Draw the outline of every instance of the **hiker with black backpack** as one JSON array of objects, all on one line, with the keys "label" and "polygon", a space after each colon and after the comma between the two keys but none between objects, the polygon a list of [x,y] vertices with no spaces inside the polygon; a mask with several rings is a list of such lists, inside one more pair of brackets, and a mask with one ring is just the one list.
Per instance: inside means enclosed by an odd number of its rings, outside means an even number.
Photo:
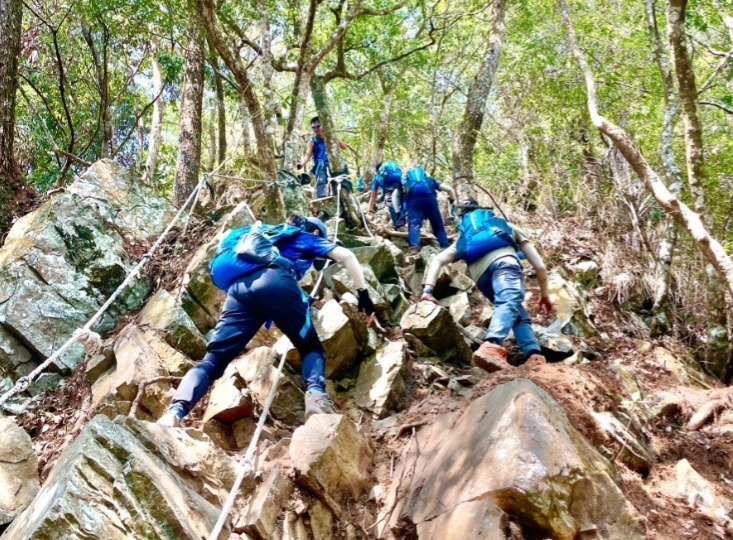
[{"label": "hiker with black backpack", "polygon": [[376,173],[371,184],[371,194],[368,206],[367,216],[371,218],[373,216],[374,208],[380,189],[382,190],[382,200],[388,208],[393,225],[396,229],[405,225],[404,195],[402,183],[402,173],[397,161],[388,161],[377,164]]},{"label": "hiker with black backpack", "polygon": [[530,318],[523,306],[525,288],[522,268],[517,253],[521,253],[535,269],[540,289],[539,307],[547,313],[552,311],[553,306],[549,297],[547,272],[542,258],[523,232],[517,227],[494,215],[491,209],[481,208],[474,199],[464,199],[456,206],[461,214],[458,227],[460,234],[456,242],[433,258],[426,275],[421,300],[436,301],[432,294],[442,266],[460,259],[468,262],[468,271],[480,291],[494,304],[495,310],[482,344],[472,357],[473,364],[491,373],[509,367],[503,342],[511,329],[517,343],[528,363],[545,363],[540,346],[532,330]]},{"label": "hiker with black backpack", "polygon": [[297,284],[316,258],[329,258],[344,265],[355,285],[359,311],[366,316],[367,324],[373,323],[375,307],[368,293],[361,266],[352,252],[329,241],[325,225],[318,218],[292,216],[288,223],[275,226],[258,223],[252,226],[232,230],[223,239],[210,264],[213,283],[228,294],[204,359],[184,376],[170,404],[168,411],[158,422],[163,425],[177,427],[217,378],[222,376],[227,366],[247,345],[263,324],[274,322],[300,352],[302,365],[301,375],[305,385],[305,415],[336,412],[325,390],[325,353],[310,316],[309,298]]},{"label": "hiker with black backpack", "polygon": [[403,180],[403,188],[405,195],[405,204],[407,213],[409,256],[413,256],[419,254],[420,236],[423,221],[427,219],[430,223],[433,232],[441,248],[446,248],[450,245],[440,212],[437,199],[437,192],[442,191],[448,193],[450,204],[454,202],[456,196],[452,187],[441,183],[427,175],[422,167],[417,166],[407,170]]}]

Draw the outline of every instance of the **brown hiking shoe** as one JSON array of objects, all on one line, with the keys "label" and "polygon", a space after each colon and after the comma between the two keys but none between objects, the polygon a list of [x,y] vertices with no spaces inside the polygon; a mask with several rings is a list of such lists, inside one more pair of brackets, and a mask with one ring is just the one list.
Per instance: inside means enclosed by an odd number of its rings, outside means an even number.
[{"label": "brown hiking shoe", "polygon": [[525,365],[532,366],[536,366],[548,363],[543,355],[539,354],[532,354],[526,359]]},{"label": "brown hiking shoe", "polygon": [[507,352],[504,347],[487,342],[483,342],[477,351],[473,355],[472,360],[472,364],[477,367],[481,368],[490,373],[491,373],[512,367],[507,363]]}]

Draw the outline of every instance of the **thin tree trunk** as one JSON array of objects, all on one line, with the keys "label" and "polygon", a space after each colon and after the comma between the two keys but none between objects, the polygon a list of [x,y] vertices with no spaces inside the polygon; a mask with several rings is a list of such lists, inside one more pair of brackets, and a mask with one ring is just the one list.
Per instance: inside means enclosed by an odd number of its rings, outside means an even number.
[{"label": "thin tree trunk", "polygon": [[[654,54],[661,76],[664,92],[664,114],[660,146],[662,163],[666,184],[673,195],[678,196],[682,183],[679,167],[677,165],[673,148],[674,130],[679,114],[679,102],[674,86],[673,76],[666,46],[660,35],[656,17],[654,0],[645,0],[647,23],[654,50]],[[665,235],[659,246],[657,261],[656,284],[650,331],[651,338],[666,334],[672,330],[672,312],[670,303],[671,269],[673,255],[678,236],[678,228],[674,220],[668,217]]]},{"label": "thin tree trunk", "polygon": [[240,99],[241,131],[241,144],[243,151],[245,161],[250,161],[252,154],[251,129],[251,123],[247,106],[245,101],[240,95]]},{"label": "thin tree trunk", "polygon": [[291,104],[290,114],[284,135],[283,147],[284,153],[283,164],[283,168],[287,170],[294,170],[301,155],[302,140],[299,138],[298,126],[303,125],[306,104],[310,93],[310,88],[311,74],[304,70],[299,76],[299,83],[296,94],[294,88]]},{"label": "thin tree trunk", "polygon": [[589,66],[577,43],[574,27],[570,18],[565,0],[557,0],[566,27],[570,46],[584,77],[587,90],[587,104],[590,116],[594,125],[613,142],[663,209],[672,216],[679,225],[687,230],[695,241],[702,254],[711,262],[724,278],[729,291],[733,291],[733,262],[718,241],[709,234],[699,216],[670,192],[623,129],[608,120],[599,113],[595,81]]},{"label": "thin tree trunk", "polygon": [[217,166],[224,162],[226,158],[227,147],[226,128],[226,113],[223,83],[222,78],[218,69],[218,58],[215,62],[217,69],[214,70],[214,77],[216,93],[217,113]]},{"label": "thin tree trunk", "polygon": [[457,183],[457,189],[462,184],[470,184],[473,180],[473,153],[478,135],[481,129],[486,109],[486,104],[494,79],[503,45],[504,33],[505,0],[495,0],[493,8],[493,19],[483,60],[469,88],[465,110],[453,147],[453,164],[454,178]]},{"label": "thin tree trunk", "polygon": [[156,55],[157,51],[154,44],[152,54],[153,96],[160,96],[154,102],[148,146],[148,153],[143,177],[143,181],[151,183],[155,175],[161,138],[161,132],[163,116],[164,101],[162,96],[163,88],[163,83],[162,70]]},{"label": "thin tree trunk", "polygon": [[[670,47],[674,64],[683,121],[685,129],[685,144],[688,181],[694,201],[693,207],[700,216],[708,229],[712,228],[713,221],[709,213],[704,156],[703,133],[697,107],[698,93],[693,69],[687,48],[685,30],[685,14],[686,0],[669,0],[667,4],[667,22]],[[730,348],[725,294],[719,294],[724,287],[717,282],[720,278],[712,269],[706,269],[707,327],[706,361],[710,370],[718,376],[724,376],[730,359]]]},{"label": "thin tree trunk", "polygon": [[380,113],[379,126],[374,152],[369,163],[364,172],[365,185],[370,186],[376,171],[377,164],[382,161],[384,150],[389,132],[389,125],[391,117],[391,111],[395,93],[397,88],[397,81],[393,81],[391,85],[384,94],[382,109]]},{"label": "thin tree trunk", "polygon": [[17,68],[20,51],[20,45],[22,10],[22,0],[1,0],[0,5],[0,246],[3,241],[4,235],[11,225],[13,216],[12,202],[15,197],[21,183],[20,174],[14,154],[15,105],[18,82]]},{"label": "thin tree trunk", "polygon": [[210,108],[209,129],[209,159],[207,167],[207,171],[213,171],[216,166],[217,158],[218,155],[217,150],[217,111],[216,104]]},{"label": "thin tree trunk", "polygon": [[188,32],[189,38],[185,51],[184,76],[180,111],[179,132],[179,146],[176,166],[174,186],[174,203],[177,207],[182,205],[197,185],[201,159],[202,106],[204,85],[204,51],[202,45],[202,36],[198,21],[194,16]]},{"label": "thin tree trunk", "polygon": [[109,92],[109,83],[107,53],[107,45],[109,37],[108,27],[100,20],[102,31],[102,50],[100,54],[89,26],[86,21],[82,19],[81,24],[82,34],[86,43],[90,50],[96,72],[97,84],[99,91],[99,105],[101,129],[100,154],[101,158],[109,157],[111,150],[111,142],[113,134],[113,130],[111,122],[111,112]]}]

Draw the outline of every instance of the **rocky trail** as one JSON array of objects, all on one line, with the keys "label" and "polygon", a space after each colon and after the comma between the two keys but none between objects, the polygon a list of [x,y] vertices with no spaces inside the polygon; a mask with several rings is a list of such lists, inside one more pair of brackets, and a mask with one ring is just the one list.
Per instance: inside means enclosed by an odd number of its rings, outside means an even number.
[{"label": "rocky trail", "polygon": [[[643,317],[648,288],[618,246],[582,223],[544,220],[542,215],[517,212],[512,216],[535,238],[551,271],[550,286],[556,313],[547,317],[536,312],[537,285],[529,274],[527,300],[548,364],[522,365],[518,350],[510,348],[511,368],[490,374],[470,366],[471,351],[484,333],[493,311],[458,262],[443,269],[435,293],[441,305],[415,301],[434,247],[425,246],[416,261],[406,261],[403,240],[339,232],[339,239],[360,258],[380,324],[369,329],[358,315],[347,272],[337,265],[328,266],[312,315],[326,352],[329,390],[341,414],[312,416],[305,424],[298,352],[275,328],[263,329],[178,430],[156,426],[180,377],[205,354],[206,336],[215,325],[225,295],[208,279],[208,262],[224,230],[253,222],[244,200],[256,211],[260,194],[218,183],[199,202],[201,215],[166,241],[143,276],[121,296],[95,328],[104,338],[100,344],[76,345],[23,393],[9,401],[0,422],[0,529],[3,539],[198,539],[208,537],[229,492],[276,373],[279,358],[285,354],[286,365],[257,450],[256,473],[245,478],[220,539],[463,539],[712,539],[733,536],[729,513],[733,507],[733,417],[731,391],[704,373],[686,344],[669,338],[650,340]],[[102,161],[16,223],[0,251],[0,390],[5,391],[44,360],[100,307],[175,214],[171,205],[109,161]],[[287,208],[303,211],[304,199],[290,194]],[[301,283],[310,293],[318,276],[313,269]],[[328,210],[333,201],[319,201],[317,210]]]}]

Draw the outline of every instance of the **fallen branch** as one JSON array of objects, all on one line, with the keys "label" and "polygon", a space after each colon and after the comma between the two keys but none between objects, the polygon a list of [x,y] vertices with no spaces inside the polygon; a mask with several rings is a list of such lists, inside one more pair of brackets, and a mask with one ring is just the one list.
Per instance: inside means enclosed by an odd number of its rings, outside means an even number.
[{"label": "fallen branch", "polygon": [[183,378],[179,376],[161,376],[149,379],[139,382],[137,393],[132,405],[128,417],[135,418],[138,408],[146,387],[152,384],[159,383],[165,383],[178,382]]},{"label": "fallen branch", "polygon": [[715,399],[717,400],[708,401],[691,417],[686,426],[686,430],[694,431],[698,430],[710,420],[715,415],[728,406],[728,400],[724,399]]}]

